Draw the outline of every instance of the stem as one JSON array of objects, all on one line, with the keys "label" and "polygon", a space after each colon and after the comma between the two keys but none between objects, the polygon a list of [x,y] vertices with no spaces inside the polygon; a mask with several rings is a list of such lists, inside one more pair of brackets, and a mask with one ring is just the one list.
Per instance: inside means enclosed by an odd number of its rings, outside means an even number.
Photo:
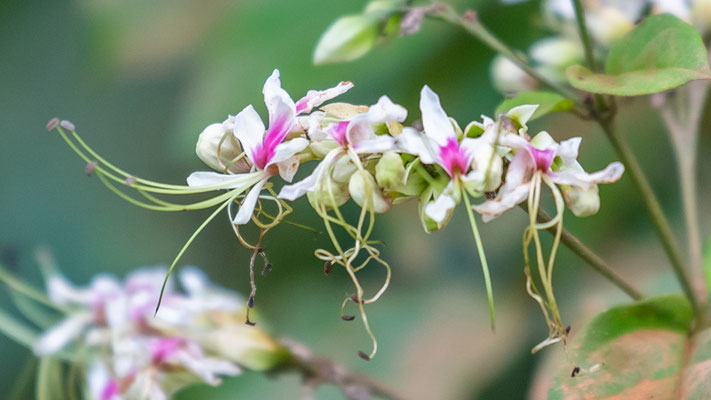
[{"label": "stem", "polygon": [[629,175],[650,215],[650,218],[671,263],[673,270],[679,281],[685,294],[688,298],[695,316],[700,318],[701,312],[698,299],[692,287],[690,278],[682,260],[679,247],[674,238],[670,225],[663,212],[659,203],[634,154],[627,143],[618,133],[609,120],[599,118],[598,122],[626,167]]},{"label": "stem", "polygon": [[592,44],[587,29],[585,18],[584,9],[580,0],[572,0],[575,11],[576,19],[581,41],[583,45],[586,59],[589,67],[595,72],[599,72],[597,63],[595,62]]},{"label": "stem", "polygon": [[484,251],[484,249],[473,212],[468,195],[465,190],[462,194],[464,200],[465,206],[477,248],[485,281],[485,285],[487,293],[490,317],[490,322],[492,330],[495,328],[495,323],[494,304],[493,293],[488,265]]},{"label": "stem", "polygon": [[511,49],[483,26],[478,19],[476,13],[472,11],[467,11],[462,18],[453,10],[451,6],[446,5],[435,15],[454,25],[460,26],[487,46],[493,50],[507,58],[531,76],[546,86],[579,103],[580,95],[573,90],[546,78],[533,68],[525,55]]},{"label": "stem", "polygon": [[345,398],[352,400],[364,398],[360,395],[364,389],[371,395],[390,400],[401,400],[405,398],[394,392],[381,383],[366,375],[349,371],[343,366],[329,359],[312,354],[310,350],[300,343],[285,339],[281,341],[291,355],[289,362],[281,367],[282,370],[295,370],[303,374],[305,385],[317,385],[323,383],[330,383],[339,387],[342,391]]},{"label": "stem", "polygon": [[[634,300],[640,300],[644,297],[642,293],[629,283],[614,270],[610,265],[584,244],[574,235],[565,229],[562,229],[561,242],[568,248],[609,281],[620,289]],[[538,221],[545,223],[553,220],[545,211],[539,208],[538,213]],[[552,234],[555,234],[556,228],[554,225],[546,229]],[[527,212],[525,205],[520,206]]]}]

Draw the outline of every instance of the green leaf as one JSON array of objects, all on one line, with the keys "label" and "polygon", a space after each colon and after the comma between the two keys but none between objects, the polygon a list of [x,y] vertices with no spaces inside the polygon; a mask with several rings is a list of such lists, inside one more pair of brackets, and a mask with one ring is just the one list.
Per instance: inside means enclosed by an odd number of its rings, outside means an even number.
[{"label": "green leaf", "polygon": [[711,79],[711,73],[707,59],[707,52],[699,33],[690,25],[670,14],[649,16],[626,37],[612,46],[606,61],[605,74],[597,74],[580,65],[571,66],[566,71],[567,79],[575,88],[589,92],[622,96],[635,96],[655,93],[675,88],[695,79]]},{"label": "green leaf", "polygon": [[553,112],[563,111],[567,111],[574,108],[574,101],[564,97],[556,93],[545,91],[529,91],[518,93],[515,97],[505,100],[497,107],[496,114],[503,114],[518,106],[525,105],[531,105],[535,104],[539,105],[530,120],[536,119]]},{"label": "green leaf", "polygon": [[[612,399],[667,398],[703,399],[711,390],[711,330],[702,331],[690,339],[688,335],[692,320],[692,312],[687,300],[679,295],[666,295],[648,299],[629,305],[615,307],[597,316],[576,335],[569,349],[569,358],[575,366],[580,367],[582,373],[572,378],[573,364],[561,361],[549,392],[549,399]],[[682,395],[677,398],[678,389]]]}]

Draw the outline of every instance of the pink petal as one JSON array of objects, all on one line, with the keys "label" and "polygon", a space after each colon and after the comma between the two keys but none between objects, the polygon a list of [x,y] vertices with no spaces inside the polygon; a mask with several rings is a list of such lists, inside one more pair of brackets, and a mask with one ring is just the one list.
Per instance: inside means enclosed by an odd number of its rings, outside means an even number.
[{"label": "pink petal", "polygon": [[321,91],[311,90],[295,104],[296,112],[298,114],[310,113],[314,107],[318,107],[325,102],[338,96],[346,92],[353,87],[353,83],[347,81],[343,81],[334,87]]}]

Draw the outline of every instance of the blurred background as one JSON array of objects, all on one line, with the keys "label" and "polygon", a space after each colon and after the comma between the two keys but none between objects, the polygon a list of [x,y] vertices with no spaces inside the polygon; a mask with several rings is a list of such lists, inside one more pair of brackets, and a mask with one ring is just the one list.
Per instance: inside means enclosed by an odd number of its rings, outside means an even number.
[{"label": "blurred background", "polygon": [[[463,126],[483,114],[491,115],[503,97],[490,84],[489,67],[493,53],[460,30],[429,20],[418,34],[386,43],[356,62],[324,66],[311,65],[312,51],[320,35],[338,16],[361,11],[365,1],[269,0],[212,1],[194,0],[77,0],[73,1],[5,0],[0,9],[0,247],[3,263],[36,285],[43,285],[33,253],[38,245],[47,245],[70,280],[83,284],[101,270],[123,275],[134,267],[169,263],[188,237],[211,211],[165,214],[138,209],[111,194],[96,178],[84,175],[84,164],[55,133],[46,133],[45,123],[54,116],[71,120],[87,142],[113,163],[144,178],[180,184],[191,171],[207,169],[193,153],[200,130],[251,104],[264,113],[261,86],[273,69],[280,68],[284,88],[297,99],[309,89],[328,88],[343,79],[357,85],[341,100],[372,105],[382,93],[410,109],[409,123],[419,118],[418,93],[425,82],[440,94],[444,108]],[[284,224],[268,234],[265,245],[274,269],[266,278],[257,277],[259,322],[276,335],[301,341],[318,353],[373,376],[410,399],[524,399],[535,385],[537,367],[545,361],[565,364],[565,358],[548,350],[532,356],[529,350],[548,334],[537,304],[525,294],[521,237],[527,219],[520,209],[481,227],[492,273],[497,317],[496,332],[490,330],[482,275],[465,215],[461,207],[446,230],[428,235],[422,231],[414,202],[395,207],[377,220],[375,236],[386,242],[383,251],[395,274],[385,296],[367,310],[380,347],[377,357],[369,363],[357,358],[356,351],[371,346],[359,322],[344,323],[339,316],[340,300],[353,292],[348,276],[340,269],[327,276],[312,251],[329,245],[327,237]],[[597,216],[583,220],[566,213],[566,226],[647,293],[676,291],[666,260],[627,177],[617,184],[601,187],[602,209]],[[679,241],[684,241],[674,157],[658,116],[642,98],[623,102],[620,123],[673,222]],[[562,247],[555,272],[555,286],[564,317],[574,332],[590,316],[627,298]],[[198,265],[219,283],[247,294],[249,253],[237,243],[226,217],[219,217],[196,240],[180,263]],[[522,49],[548,34],[538,16],[539,4],[534,1],[507,7],[485,0],[454,2],[460,10],[476,8],[482,21],[512,46]],[[297,375],[272,377],[248,371],[216,388],[197,386],[180,393],[180,399],[297,398],[300,391]],[[547,130],[557,139],[583,135],[580,161],[588,171],[598,170],[616,158],[598,127],[566,115],[554,115],[532,123],[530,131]],[[0,378],[0,393],[6,393],[31,352],[0,336],[3,372]],[[700,199],[709,198],[711,175],[709,121],[704,121],[700,147]],[[303,198],[290,219],[322,231],[322,224]],[[376,289],[384,277],[376,266],[363,274],[366,287]],[[337,389],[323,386],[315,393],[318,399],[340,398]],[[703,221],[709,221],[711,205],[701,200]],[[12,307],[6,295],[0,292],[0,306]]]}]

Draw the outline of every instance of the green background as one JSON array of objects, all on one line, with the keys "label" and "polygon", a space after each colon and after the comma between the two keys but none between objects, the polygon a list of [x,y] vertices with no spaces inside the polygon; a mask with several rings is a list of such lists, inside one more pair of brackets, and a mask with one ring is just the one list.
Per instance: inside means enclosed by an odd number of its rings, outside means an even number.
[{"label": "green background", "polygon": [[[193,152],[198,133],[207,125],[234,114],[250,103],[265,113],[260,87],[274,68],[280,68],[284,87],[297,99],[309,89],[327,88],[344,79],[357,84],[342,100],[371,105],[384,93],[410,110],[409,122],[418,118],[418,92],[425,83],[440,94],[444,108],[463,125],[485,113],[491,115],[502,99],[489,82],[490,51],[459,29],[428,20],[418,34],[388,42],[354,63],[313,67],[310,57],[321,32],[338,16],[362,10],[365,1],[266,0],[224,1],[177,0],[69,1],[9,0],[0,5],[0,249],[4,263],[38,286],[42,284],[33,253],[38,245],[48,246],[69,278],[83,284],[101,270],[121,275],[138,266],[168,263],[209,211],[165,214],[139,209],[114,196],[94,177],[85,176],[83,163],[45,123],[55,115],[73,121],[82,137],[106,158],[137,175],[162,182],[181,183],[191,171],[206,169]],[[377,220],[375,236],[387,243],[383,252],[395,272],[387,294],[367,311],[381,350],[369,364],[357,358],[356,351],[370,346],[359,322],[343,323],[338,314],[341,298],[353,292],[347,275],[339,269],[326,278],[312,250],[329,245],[325,236],[285,225],[270,233],[265,246],[275,270],[266,278],[258,277],[257,309],[273,333],[303,342],[320,354],[372,375],[409,398],[524,399],[535,380],[535,367],[546,355],[529,355],[530,348],[545,337],[547,330],[536,303],[525,295],[520,237],[527,218],[517,209],[481,228],[491,268],[497,312],[497,331],[490,331],[483,281],[467,223],[461,208],[445,231],[426,235],[420,226],[415,202],[395,207]],[[633,282],[651,291],[675,291],[667,272],[667,262],[627,177],[617,184],[601,187],[602,208],[598,216],[580,220],[566,213],[566,225]],[[659,117],[642,98],[621,101],[621,127],[638,155],[682,242],[683,230],[674,157]],[[576,328],[591,315],[626,299],[563,248],[555,272],[555,285],[565,320]],[[249,253],[239,246],[225,217],[218,217],[194,243],[181,262],[202,266],[215,281],[247,293]],[[476,9],[482,21],[512,46],[522,49],[548,34],[539,18],[537,1],[506,8],[492,1],[457,1],[458,9]],[[270,377],[248,371],[217,388],[193,387],[180,394],[183,399],[296,398],[301,394],[297,375]],[[530,131],[547,130],[557,139],[583,135],[580,161],[588,171],[599,170],[616,157],[596,126],[563,114],[536,121]],[[29,351],[0,336],[3,372],[0,378],[0,393],[10,389]],[[707,120],[701,134],[699,175],[701,198],[708,198],[711,179]],[[304,199],[296,202],[293,220],[321,230],[319,221]],[[383,276],[375,267],[363,275],[366,287],[378,287]],[[340,398],[335,387],[322,387],[316,392],[319,399]],[[701,200],[702,215],[707,222],[711,208]],[[12,306],[3,292],[0,304],[8,309]]]}]

